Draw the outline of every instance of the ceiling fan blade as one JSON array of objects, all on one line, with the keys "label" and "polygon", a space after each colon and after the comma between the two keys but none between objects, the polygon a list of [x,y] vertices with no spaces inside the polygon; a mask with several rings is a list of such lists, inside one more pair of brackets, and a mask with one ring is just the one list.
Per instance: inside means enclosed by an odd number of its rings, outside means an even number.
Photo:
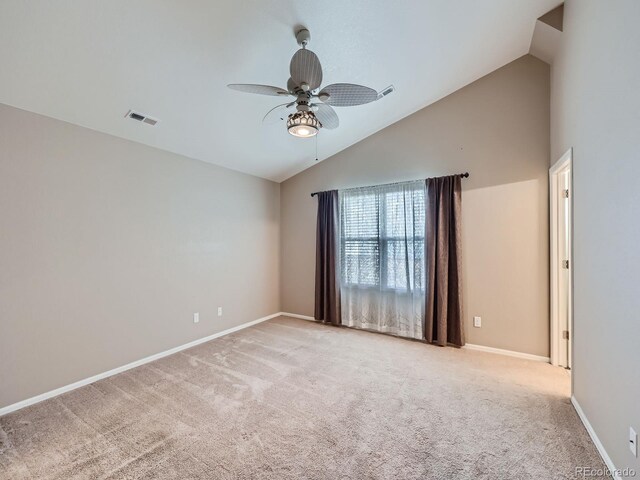
[{"label": "ceiling fan blade", "polygon": [[300,86],[304,83],[309,84],[309,90],[313,90],[319,87],[322,81],[322,69],[318,57],[311,51],[303,48],[297,51],[292,58],[290,65],[291,78],[296,85]]},{"label": "ceiling fan blade", "polygon": [[278,105],[267,112],[262,121],[263,123],[268,124],[273,124],[286,119],[291,112],[287,111],[296,103],[294,102]]},{"label": "ceiling fan blade", "polygon": [[334,109],[328,105],[324,104],[317,104],[313,106],[318,108],[314,113],[316,117],[321,123],[323,128],[330,129],[336,129],[339,125],[339,119]]},{"label": "ceiling fan blade", "polygon": [[287,89],[291,94],[295,95],[295,93],[299,88],[299,86],[294,82],[292,78],[289,78],[287,82]]},{"label": "ceiling fan blade", "polygon": [[[378,97],[377,91],[371,88],[355,84],[341,83],[337,83],[326,86],[319,92],[318,97],[326,104],[339,107],[361,105],[375,101]],[[328,99],[323,100],[323,95],[329,95]]]},{"label": "ceiling fan blade", "polygon": [[246,93],[276,96],[291,95],[287,90],[277,87],[265,85],[249,84],[229,84],[228,87],[234,90],[240,91]]}]

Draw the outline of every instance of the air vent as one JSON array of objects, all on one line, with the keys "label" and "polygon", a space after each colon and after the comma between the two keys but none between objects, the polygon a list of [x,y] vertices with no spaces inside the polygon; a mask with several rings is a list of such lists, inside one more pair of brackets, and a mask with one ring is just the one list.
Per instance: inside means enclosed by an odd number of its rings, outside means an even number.
[{"label": "air vent", "polygon": [[378,93],[378,100],[394,92],[395,88],[393,85],[390,85]]},{"label": "air vent", "polygon": [[134,110],[129,110],[125,116],[125,118],[129,118],[134,120],[140,122],[147,124],[151,126],[154,126],[160,121],[156,119],[141,113],[133,111]]}]

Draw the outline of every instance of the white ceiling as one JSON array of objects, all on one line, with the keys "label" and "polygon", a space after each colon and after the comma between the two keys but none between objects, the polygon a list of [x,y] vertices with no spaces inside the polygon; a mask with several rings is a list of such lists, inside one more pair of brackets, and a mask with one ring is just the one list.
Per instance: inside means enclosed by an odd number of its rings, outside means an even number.
[{"label": "white ceiling", "polygon": [[[309,48],[318,54],[324,70],[323,85],[338,82],[359,83],[380,90],[392,83],[397,91],[381,101],[358,107],[336,108],[342,124],[336,131],[322,131],[318,137],[318,156],[322,160],[528,52],[536,19],[559,4],[559,0],[404,0],[399,2],[376,0],[281,0],[108,0],[1,0],[0,5],[0,102],[278,182],[314,164],[315,140],[290,137],[283,125],[262,126],[262,116],[282,99],[241,93],[226,88],[227,83],[259,83],[285,87],[290,59],[298,47],[293,36],[296,25],[305,25],[312,33]],[[123,117],[131,107],[161,120],[154,128]]]}]

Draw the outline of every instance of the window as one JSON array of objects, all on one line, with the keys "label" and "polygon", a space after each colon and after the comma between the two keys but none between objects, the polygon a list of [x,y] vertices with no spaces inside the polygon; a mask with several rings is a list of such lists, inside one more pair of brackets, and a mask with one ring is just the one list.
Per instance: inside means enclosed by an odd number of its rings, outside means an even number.
[{"label": "window", "polygon": [[420,181],[389,185],[340,191],[340,209],[341,229],[340,234],[341,282],[344,287],[357,287],[402,292],[408,292],[424,289],[424,245],[425,223],[425,183]]}]

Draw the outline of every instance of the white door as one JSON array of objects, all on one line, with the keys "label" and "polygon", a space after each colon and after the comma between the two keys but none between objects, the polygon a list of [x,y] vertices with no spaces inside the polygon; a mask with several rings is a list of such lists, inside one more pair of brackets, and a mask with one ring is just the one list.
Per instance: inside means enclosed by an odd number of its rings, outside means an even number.
[{"label": "white door", "polygon": [[571,307],[570,288],[571,255],[570,224],[571,219],[570,214],[570,170],[566,168],[558,174],[558,223],[557,227],[558,235],[558,272],[558,316],[559,332],[555,332],[560,336],[558,365],[568,368],[571,367],[570,356],[570,343],[571,332],[570,311]]},{"label": "white door", "polygon": [[551,364],[571,369],[571,352],[573,336],[572,305],[572,271],[573,267],[572,252],[572,152],[571,148],[550,170],[550,242],[551,250],[550,254],[551,318],[550,338],[551,354]]}]

